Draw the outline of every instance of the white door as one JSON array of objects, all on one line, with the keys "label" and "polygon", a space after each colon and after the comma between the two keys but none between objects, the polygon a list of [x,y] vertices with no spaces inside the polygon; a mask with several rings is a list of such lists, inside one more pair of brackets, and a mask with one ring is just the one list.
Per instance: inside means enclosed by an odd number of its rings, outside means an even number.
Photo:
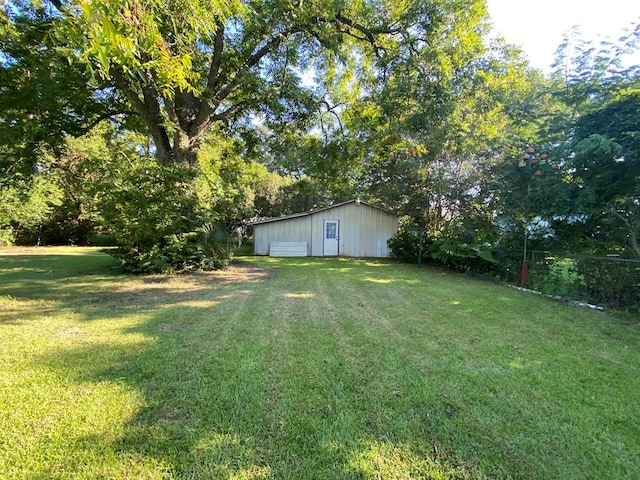
[{"label": "white door", "polygon": [[323,254],[325,256],[337,256],[339,252],[338,244],[339,240],[339,221],[335,220],[324,220],[324,231]]}]

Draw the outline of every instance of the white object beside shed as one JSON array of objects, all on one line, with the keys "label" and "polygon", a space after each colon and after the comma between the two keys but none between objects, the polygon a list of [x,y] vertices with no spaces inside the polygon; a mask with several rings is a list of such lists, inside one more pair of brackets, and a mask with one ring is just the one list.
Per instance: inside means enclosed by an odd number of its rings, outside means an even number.
[{"label": "white object beside shed", "polygon": [[269,255],[276,257],[301,257],[308,256],[307,242],[271,242],[269,249]]},{"label": "white object beside shed", "polygon": [[[398,217],[390,211],[367,203],[358,199],[349,201],[301,213],[253,222],[254,232],[254,254],[259,255],[284,256],[336,256],[359,257],[390,257],[388,241],[398,230]],[[306,245],[306,255],[303,249]]]}]

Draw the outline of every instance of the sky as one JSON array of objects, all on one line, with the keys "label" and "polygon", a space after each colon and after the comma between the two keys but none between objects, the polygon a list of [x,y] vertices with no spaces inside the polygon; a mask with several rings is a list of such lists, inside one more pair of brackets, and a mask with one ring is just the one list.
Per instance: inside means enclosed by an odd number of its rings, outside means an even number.
[{"label": "sky", "polygon": [[[611,40],[617,40],[623,33],[623,29],[630,26],[632,22],[640,22],[640,0],[527,0],[523,1],[513,0],[486,0],[494,29],[510,43],[520,45],[527,55],[532,66],[548,73],[555,57],[555,52],[562,39],[564,33],[569,32],[574,25],[578,25],[583,39],[596,41],[601,38],[610,37]],[[631,61],[640,62],[640,55],[635,55]]]}]

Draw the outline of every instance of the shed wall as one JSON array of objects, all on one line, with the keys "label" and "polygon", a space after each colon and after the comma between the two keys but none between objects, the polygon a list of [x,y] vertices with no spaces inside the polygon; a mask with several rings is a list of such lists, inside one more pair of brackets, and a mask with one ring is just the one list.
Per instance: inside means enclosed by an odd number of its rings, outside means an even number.
[{"label": "shed wall", "polygon": [[387,257],[391,254],[386,241],[396,233],[398,226],[398,221],[396,216],[379,209],[371,207],[365,204],[351,203],[322,211],[311,214],[313,227],[311,252],[311,256],[323,256],[323,221],[328,220],[339,220],[339,255],[355,257]]},{"label": "shed wall", "polygon": [[311,242],[310,230],[311,226],[311,216],[289,219],[281,221],[259,224],[254,226],[254,253],[257,255],[269,255],[269,245],[273,242],[307,242],[307,256],[311,254],[310,246]]},{"label": "shed wall", "polygon": [[354,257],[387,257],[391,255],[386,241],[398,231],[398,219],[395,215],[362,203],[351,202],[346,204],[322,210],[300,218],[291,218],[254,225],[254,254],[259,255],[269,255],[269,245],[273,242],[307,242],[308,255],[315,256],[323,256],[324,228],[324,220],[339,220],[339,255]]}]

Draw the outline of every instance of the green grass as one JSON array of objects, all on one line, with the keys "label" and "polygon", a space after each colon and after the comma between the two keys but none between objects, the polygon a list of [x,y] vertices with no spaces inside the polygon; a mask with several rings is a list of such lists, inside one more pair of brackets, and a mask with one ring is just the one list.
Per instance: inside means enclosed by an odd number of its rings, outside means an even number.
[{"label": "green grass", "polygon": [[228,271],[179,277],[119,275],[111,258],[92,249],[0,250],[0,478],[25,479],[169,478],[192,479],[482,479],[637,478],[640,467],[640,328],[638,322],[623,322],[619,318],[427,268],[368,260],[243,258]]}]

